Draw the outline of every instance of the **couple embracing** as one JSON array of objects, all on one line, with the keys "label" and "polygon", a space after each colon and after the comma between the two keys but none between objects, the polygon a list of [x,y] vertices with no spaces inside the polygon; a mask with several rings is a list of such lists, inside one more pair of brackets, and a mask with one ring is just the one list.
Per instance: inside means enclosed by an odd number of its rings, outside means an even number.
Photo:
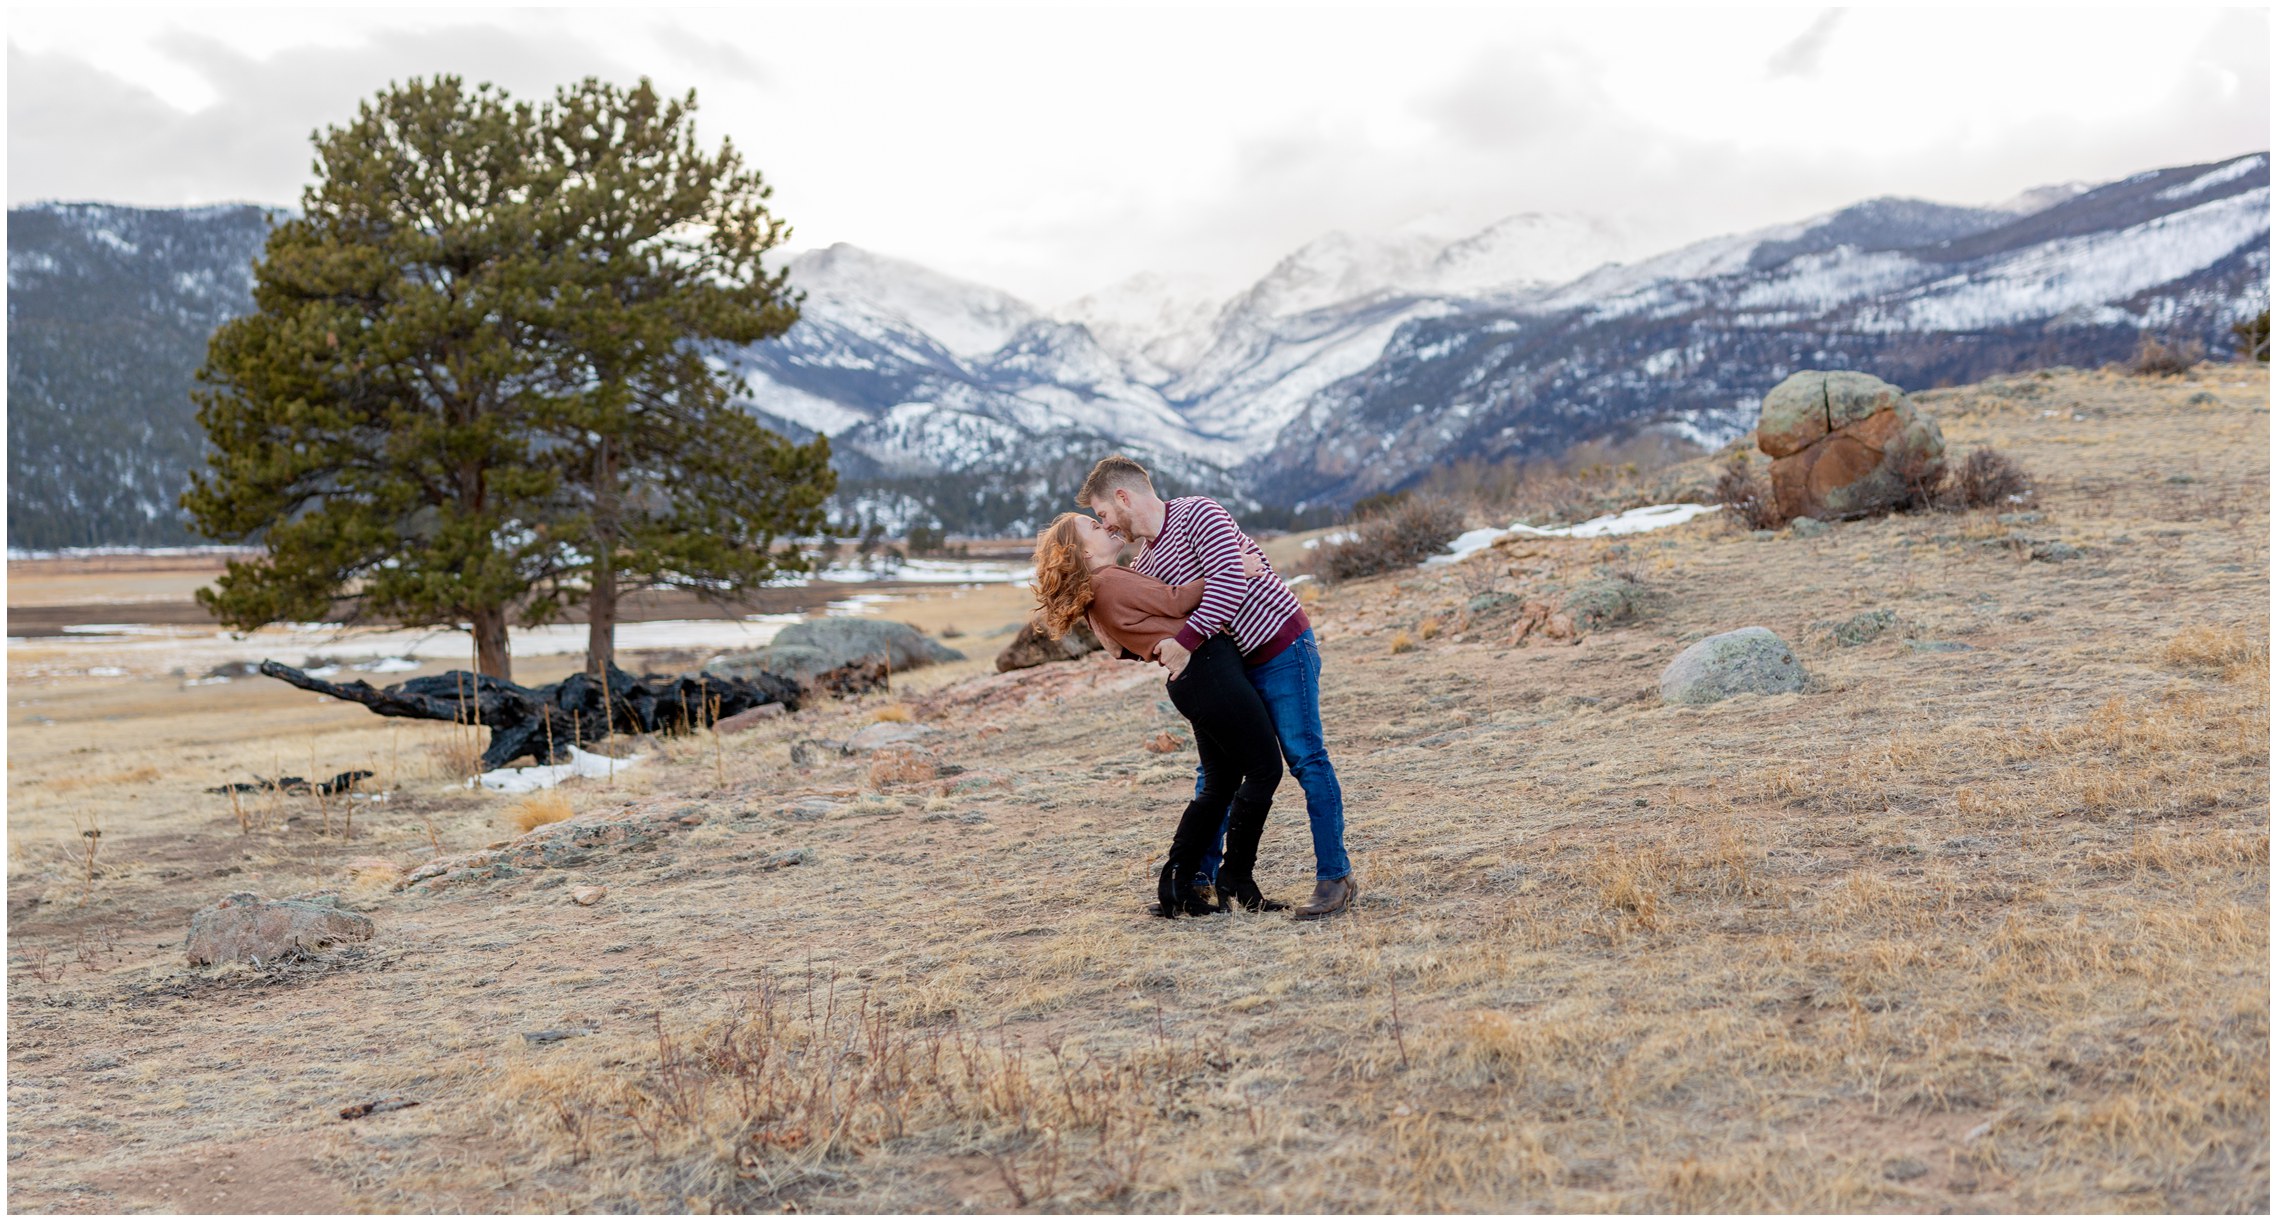
[{"label": "couple embracing", "polygon": [[[1358,894],[1344,846],[1342,794],[1325,748],[1319,705],[1320,656],[1310,624],[1298,600],[1224,508],[1204,496],[1159,499],[1144,466],[1116,455],[1098,462],[1076,499],[1098,516],[1064,513],[1038,536],[1036,588],[1042,625],[1055,638],[1085,618],[1102,644],[1122,658],[1156,662],[1168,670],[1167,695],[1192,725],[1200,759],[1195,794],[1178,823],[1150,910],[1166,918],[1226,911],[1236,902],[1250,911],[1287,911],[1288,905],[1266,898],[1254,875],[1258,846],[1286,760],[1305,796],[1316,863],[1315,891],[1292,915],[1315,920],[1344,911]],[[1117,564],[1126,543],[1143,549],[1127,568]]]}]

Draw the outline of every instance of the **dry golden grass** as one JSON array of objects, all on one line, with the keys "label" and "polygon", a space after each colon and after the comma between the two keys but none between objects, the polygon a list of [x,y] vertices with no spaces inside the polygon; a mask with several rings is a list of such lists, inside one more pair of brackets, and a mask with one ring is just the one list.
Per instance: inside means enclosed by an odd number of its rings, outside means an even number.
[{"label": "dry golden grass", "polygon": [[539,827],[569,819],[575,814],[569,795],[558,787],[533,792],[517,799],[506,811],[506,822],[517,831],[526,833]]},{"label": "dry golden grass", "polygon": [[[1540,542],[1311,594],[1327,661],[1322,697],[1363,895],[1354,912],[1318,925],[1247,914],[1166,923],[1140,913],[1192,777],[1191,754],[1151,755],[1142,744],[1178,720],[1105,662],[1034,673],[982,710],[922,694],[960,680],[1000,685],[986,658],[896,678],[897,695],[928,708],[930,779],[903,775],[910,760],[817,752],[875,717],[857,704],[816,709],[717,743],[672,744],[594,801],[682,820],[664,843],[571,866],[361,898],[381,930],[368,954],[311,979],[185,972],[169,932],[226,889],[308,890],[356,854],[424,861],[428,818],[453,851],[492,840],[501,804],[437,776],[358,812],[353,846],[312,835],[314,809],[242,836],[206,770],[271,771],[269,741],[311,710],[282,700],[209,740],[219,721],[99,704],[82,724],[22,729],[11,763],[11,1205],[26,1209],[651,1210],[2262,1212],[2268,1204],[2267,374],[2205,368],[2157,382],[2081,373],[1924,393],[1954,446],[1998,445],[2042,479],[2039,525],[2088,552],[2061,565],[2026,559],[1987,514],[1844,523],[1820,540],[1759,542],[1710,521],[1626,541]],[[1781,632],[1813,673],[1809,692],[1692,710],[1660,706],[1654,678],[1690,639],[1754,622]],[[1634,626],[1518,649],[1460,611],[1487,589],[1526,595],[1604,566],[1642,573],[1653,608]],[[1259,869],[1269,895],[1301,900],[1313,874],[1299,793],[1278,800]],[[106,830],[90,904],[78,909],[68,810],[99,802]],[[386,732],[323,707],[322,766],[385,754]],[[1884,606],[1901,625],[1865,647],[1836,647],[1811,625]],[[163,770],[142,801],[49,783],[148,763]],[[398,1095],[424,1106],[341,1124],[335,1106]],[[606,884],[609,900],[584,909],[558,884]],[[1385,649],[1433,618],[1443,629],[1426,647]],[[148,724],[124,763],[101,743]],[[521,1033],[562,1027],[591,1034],[533,1045]]]},{"label": "dry golden grass", "polygon": [[2214,669],[2223,672],[2226,678],[2250,682],[2258,679],[2265,683],[2268,675],[2269,651],[2267,639],[2255,639],[2233,626],[2194,625],[2177,634],[2166,646],[2162,655],[2165,661],[2177,667]]},{"label": "dry golden grass", "polygon": [[425,749],[431,773],[445,778],[462,779],[477,776],[481,771],[482,739],[462,728],[453,727],[448,736],[430,742]]},{"label": "dry golden grass", "polygon": [[891,722],[904,723],[913,720],[914,715],[909,705],[903,702],[895,702],[880,707],[872,712],[873,722]]}]

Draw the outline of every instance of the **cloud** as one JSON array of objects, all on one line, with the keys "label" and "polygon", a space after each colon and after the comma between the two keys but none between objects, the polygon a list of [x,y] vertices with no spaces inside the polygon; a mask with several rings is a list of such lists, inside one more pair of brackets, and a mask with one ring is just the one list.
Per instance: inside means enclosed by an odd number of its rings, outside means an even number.
[{"label": "cloud", "polygon": [[216,100],[193,111],[178,110],[135,82],[102,71],[65,52],[31,53],[9,44],[9,174],[13,184],[38,184],[36,198],[166,205],[239,200],[293,204],[311,178],[311,132],[351,121],[359,104],[392,82],[451,73],[501,86],[520,98],[544,98],[558,85],[590,74],[628,81],[639,74],[571,37],[533,29],[473,23],[432,30],[385,30],[349,46],[306,46],[258,59],[210,37],[176,30],[157,39],[155,48],[208,83]]},{"label": "cloud", "polygon": [[663,26],[656,31],[656,43],[667,48],[675,58],[706,74],[726,78],[732,83],[761,88],[772,88],[776,83],[775,76],[767,67],[731,43],[671,26]]},{"label": "cloud", "polygon": [[[504,12],[392,17],[272,54],[203,21],[204,34],[141,35],[139,67],[92,68],[92,27],[9,45],[10,198],[96,199],[162,205],[229,200],[292,204],[310,175],[309,129],[342,122],[387,81],[448,71],[534,99],[587,74],[702,91],[702,137],[730,136],[779,189],[776,202],[807,242],[850,241],[1052,304],[1146,270],[1240,287],[1325,230],[1386,234],[1423,215],[1456,232],[1532,209],[1620,218],[1669,243],[1790,221],[1882,194],[1982,203],[2034,186],[2220,159],[2269,147],[2268,15],[2241,9],[2159,23],[2088,15],[2051,28],[2035,14],[1926,15],[1866,7],[1813,13],[1526,14],[1467,25],[1463,35],[1334,10],[1300,31],[1264,12],[1237,10],[1200,46],[1181,28],[1128,28],[1072,10],[933,11],[881,30],[875,16],[806,8],[763,20],[674,14],[629,25],[607,14]],[[1073,64],[1063,47],[1120,35],[1114,52]],[[1856,69],[1882,88],[1842,88],[1829,79]],[[294,36],[263,25],[252,44],[276,48]],[[192,112],[166,100],[210,92],[216,100]],[[1944,71],[1932,86],[1909,67],[1934,59]],[[162,77],[206,87],[153,90]]]},{"label": "cloud", "polygon": [[1821,57],[1833,33],[1847,10],[1840,8],[1830,8],[1822,12],[1804,32],[1772,55],[1766,63],[1766,75],[1769,80],[1790,77],[1808,77],[1815,74]]}]

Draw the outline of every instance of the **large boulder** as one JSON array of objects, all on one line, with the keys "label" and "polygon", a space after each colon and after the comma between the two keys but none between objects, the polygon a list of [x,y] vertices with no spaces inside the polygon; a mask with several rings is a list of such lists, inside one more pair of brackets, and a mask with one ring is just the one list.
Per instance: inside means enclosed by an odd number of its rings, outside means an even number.
[{"label": "large boulder", "polygon": [[706,669],[735,678],[758,670],[787,677],[804,687],[813,685],[818,677],[854,663],[883,660],[892,674],[932,664],[963,659],[965,654],[934,641],[909,625],[897,622],[846,618],[825,618],[805,621],[786,627],[763,649],[721,655],[707,664]]},{"label": "large boulder", "polygon": [[1663,672],[1660,683],[1662,698],[1669,704],[1706,705],[1743,693],[1772,694],[1801,691],[1808,677],[1788,644],[1767,628],[1756,626],[1703,638],[1680,653]]},{"label": "large boulder", "polygon": [[371,919],[339,907],[332,897],[269,900],[250,892],[239,891],[192,915],[186,946],[189,963],[200,965],[252,960],[269,961],[292,953],[318,950],[334,944],[370,940],[375,930]]},{"label": "large boulder", "polygon": [[806,620],[783,629],[771,644],[780,647],[797,646],[815,649],[838,659],[836,666],[882,656],[896,673],[934,664],[965,659],[964,653],[938,643],[910,625],[898,622],[836,617]]},{"label": "large boulder", "polygon": [[1077,660],[1101,649],[1101,645],[1085,620],[1078,620],[1068,633],[1055,640],[1044,633],[1036,622],[1032,621],[1023,628],[996,658],[996,668],[1000,673],[1043,665],[1047,663]]},{"label": "large boulder", "polygon": [[1758,447],[1771,458],[1771,489],[1782,517],[1826,520],[1857,517],[1894,508],[1909,499],[1917,482],[1936,479],[1944,464],[1944,442],[1936,422],[1917,410],[1898,387],[1870,375],[1856,372],[1805,370],[1788,377],[1765,396],[1756,433]]}]

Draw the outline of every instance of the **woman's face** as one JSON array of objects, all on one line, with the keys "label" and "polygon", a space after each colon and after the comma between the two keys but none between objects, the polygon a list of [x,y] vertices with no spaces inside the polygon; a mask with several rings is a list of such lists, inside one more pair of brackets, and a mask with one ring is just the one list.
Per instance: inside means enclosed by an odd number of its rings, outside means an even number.
[{"label": "woman's face", "polygon": [[1087,561],[1092,567],[1111,562],[1122,547],[1122,541],[1109,533],[1105,526],[1095,518],[1079,515],[1076,519],[1076,528],[1079,544]]}]

